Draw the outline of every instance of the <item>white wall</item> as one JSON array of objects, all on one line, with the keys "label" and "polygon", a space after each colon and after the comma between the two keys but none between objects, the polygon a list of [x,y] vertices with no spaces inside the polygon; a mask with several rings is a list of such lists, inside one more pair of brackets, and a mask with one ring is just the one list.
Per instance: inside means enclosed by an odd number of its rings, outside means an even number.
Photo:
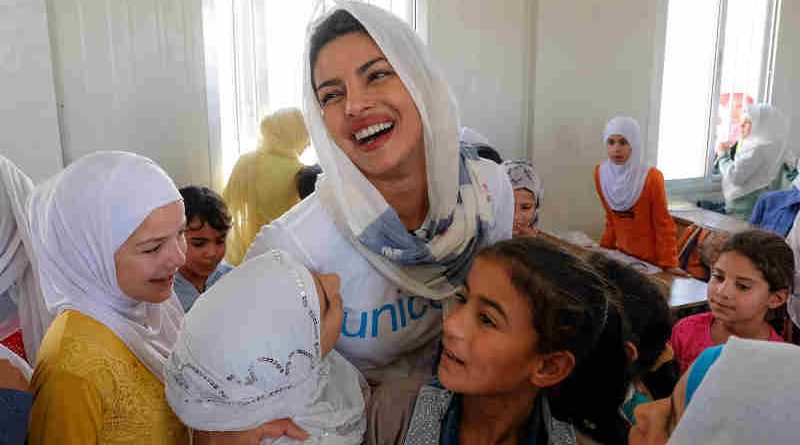
[{"label": "white wall", "polygon": [[202,31],[201,1],[168,0],[150,1],[128,0],[103,1],[89,0],[48,0],[56,90],[62,108],[60,121],[65,162],[70,162],[87,153],[99,150],[129,150],[151,157],[162,165],[178,184],[209,182],[208,126]]},{"label": "white wall", "polygon": [[44,0],[2,0],[0,4],[0,153],[14,162],[36,182],[40,182],[62,168],[62,160],[51,61],[50,43],[48,34],[46,9]]},{"label": "white wall", "polygon": [[545,228],[564,230],[580,230],[598,238],[602,231],[604,216],[594,185],[594,167],[605,158],[605,151],[601,143],[601,132],[606,121],[619,113],[637,118],[646,134],[650,117],[651,101],[655,100],[653,89],[656,29],[663,29],[658,20],[664,21],[664,0],[539,0],[537,25],[532,153],[534,162],[544,181],[543,224]]},{"label": "white wall", "polygon": [[526,152],[529,117],[529,89],[531,75],[532,43],[536,0],[429,0],[428,41],[434,57],[440,65],[458,100],[463,125],[471,127],[485,135],[505,159],[524,157]]}]

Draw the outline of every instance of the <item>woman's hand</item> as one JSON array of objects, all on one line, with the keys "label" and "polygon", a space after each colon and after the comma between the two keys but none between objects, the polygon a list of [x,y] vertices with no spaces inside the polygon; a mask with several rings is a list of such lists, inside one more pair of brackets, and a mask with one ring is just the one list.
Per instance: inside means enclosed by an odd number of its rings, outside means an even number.
[{"label": "woman's hand", "polygon": [[22,391],[29,391],[29,386],[27,380],[20,370],[8,360],[2,359],[0,362],[0,388],[12,389]]},{"label": "woman's hand", "polygon": [[730,149],[733,145],[733,143],[729,141],[723,141],[718,144],[715,151],[717,155],[721,155]]},{"label": "woman's hand", "polygon": [[670,274],[675,275],[679,277],[689,278],[691,276],[686,271],[680,268],[676,267],[672,267],[664,270],[666,272]]},{"label": "woman's hand", "polygon": [[308,434],[298,426],[290,419],[284,418],[265,423],[255,428],[245,431],[216,432],[212,431],[195,431],[195,439],[197,444],[202,445],[216,445],[220,444],[229,445],[259,445],[263,439],[276,439],[285,436],[297,441],[304,441],[308,439]]}]

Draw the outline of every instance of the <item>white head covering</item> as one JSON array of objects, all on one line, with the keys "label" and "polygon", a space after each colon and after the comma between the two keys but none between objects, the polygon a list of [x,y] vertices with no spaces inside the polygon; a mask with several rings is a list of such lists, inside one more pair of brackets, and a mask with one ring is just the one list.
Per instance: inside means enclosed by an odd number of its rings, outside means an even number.
[{"label": "white head covering", "polygon": [[42,297],[36,272],[31,265],[32,245],[27,220],[27,205],[34,186],[32,180],[7,159],[0,156],[0,214],[0,297],[4,294],[13,299],[18,309],[19,321],[27,358],[33,363],[41,341],[53,317],[46,308]]},{"label": "white head covering", "polygon": [[161,303],[136,301],[123,293],[118,284],[114,256],[117,250],[153,210],[181,199],[179,192],[165,172],[151,160],[135,154],[122,152],[99,152],[82,157],[35,190],[31,204],[31,229],[44,298],[51,312],[58,313],[71,308],[93,318],[110,328],[157,378],[162,379],[162,367],[176,337],[183,310],[175,295]]},{"label": "white head covering", "polygon": [[640,127],[636,120],[629,117],[617,116],[608,121],[603,132],[602,144],[604,148],[608,138],[613,135],[621,135],[627,140],[631,147],[631,153],[629,159],[622,165],[616,165],[609,159],[602,163],[599,170],[600,181],[604,197],[610,208],[616,211],[625,211],[630,209],[639,199],[647,177],[649,166],[643,164],[643,153],[641,145]]},{"label": "white head covering", "polygon": [[[309,271],[285,252],[274,250],[248,260],[230,272],[205,293],[185,316],[180,334],[166,367],[166,393],[169,404],[186,425],[202,431],[238,431],[251,429],[265,422],[287,417],[295,419],[307,416],[330,373],[321,354],[319,301],[314,280]],[[327,422],[336,421],[331,427],[338,430],[363,419],[363,399],[359,385],[358,372],[348,364],[352,370],[349,380],[339,381],[332,389],[346,394],[356,403],[328,405]]]},{"label": "white head covering", "polygon": [[763,170],[758,172],[758,176],[740,185],[733,184],[730,179],[723,177],[723,191],[726,200],[732,200],[768,186],[777,176],[783,164],[787,164],[790,168],[794,168],[798,158],[789,150],[786,140],[788,132],[788,121],[779,109],[771,105],[763,103],[750,106],[745,115],[751,122],[751,132],[746,138],[741,140],[736,153],[737,158],[757,149],[763,158],[768,160],[769,165]]},{"label": "white head covering", "polygon": [[669,441],[672,445],[695,444],[758,444],[781,445],[797,444],[799,435],[797,426],[800,420],[800,348],[791,344],[739,339],[732,336],[726,344],[720,356],[708,371],[691,400]]},{"label": "white head covering", "polygon": [[479,145],[487,146],[491,146],[490,142],[484,135],[473,129],[469,127],[461,127],[459,137],[461,142],[463,142],[472,145],[481,146]]},{"label": "white head covering", "polygon": [[[432,234],[424,243],[408,233],[394,210],[387,203],[381,194],[349,159],[328,134],[313,86],[310,64],[306,64],[304,83],[304,113],[324,174],[318,183],[319,198],[332,215],[339,229],[385,277],[412,294],[438,300],[450,296],[466,275],[466,268],[460,267],[468,264],[484,233],[481,226],[492,222],[491,205],[483,188],[476,154],[468,158],[460,154],[458,114],[454,98],[442,75],[430,59],[427,49],[413,30],[399,18],[376,6],[354,1],[337,1],[335,7],[310,25],[309,36],[313,34],[318,25],[336,11],[344,9],[362,24],[396,71],[417,107],[422,121],[425,150],[429,203],[428,232]],[[309,60],[310,38],[307,43],[305,60]]]}]

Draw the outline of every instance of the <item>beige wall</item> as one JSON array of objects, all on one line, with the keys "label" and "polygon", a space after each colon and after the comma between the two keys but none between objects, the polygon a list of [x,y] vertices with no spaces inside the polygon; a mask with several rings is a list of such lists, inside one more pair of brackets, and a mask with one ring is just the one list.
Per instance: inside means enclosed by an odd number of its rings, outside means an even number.
[{"label": "beige wall", "polygon": [[462,124],[473,128],[484,134],[506,159],[525,157],[527,151],[530,116],[530,89],[532,73],[533,46],[536,0],[427,0],[429,4],[428,27],[428,42],[435,59],[441,66],[459,102]]}]

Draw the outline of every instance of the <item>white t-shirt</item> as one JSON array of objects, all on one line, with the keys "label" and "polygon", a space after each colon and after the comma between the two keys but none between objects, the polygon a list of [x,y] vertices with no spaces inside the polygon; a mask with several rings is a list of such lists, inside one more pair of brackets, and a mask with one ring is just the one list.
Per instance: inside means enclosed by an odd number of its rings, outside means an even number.
[{"label": "white t-shirt", "polygon": [[[417,367],[429,362],[441,334],[442,316],[442,303],[407,294],[381,275],[338,230],[332,217],[314,193],[276,220],[262,228],[248,251],[246,258],[257,256],[275,248],[287,251],[316,273],[337,273],[341,280],[341,292],[344,308],[344,321],[336,349],[370,379],[379,381],[407,375]],[[511,237],[514,209],[513,191],[503,168],[491,161],[480,160],[481,176],[487,182],[481,185],[487,190],[492,203],[494,220],[489,227],[486,245]]]}]

